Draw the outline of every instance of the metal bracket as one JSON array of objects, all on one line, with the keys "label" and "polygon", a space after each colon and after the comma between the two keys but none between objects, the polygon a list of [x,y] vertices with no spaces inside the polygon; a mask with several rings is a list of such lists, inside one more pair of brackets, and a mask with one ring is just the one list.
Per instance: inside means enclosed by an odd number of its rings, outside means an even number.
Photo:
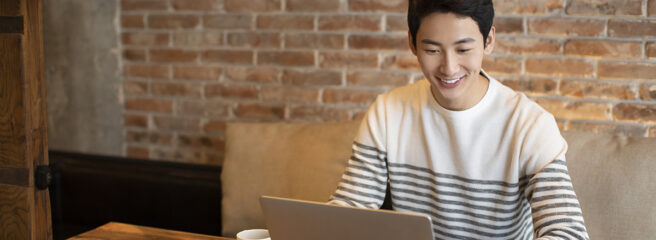
[{"label": "metal bracket", "polygon": [[40,190],[44,190],[48,188],[51,184],[53,179],[52,172],[50,168],[50,166],[46,165],[36,166],[34,175],[35,179],[35,184],[36,188]]}]

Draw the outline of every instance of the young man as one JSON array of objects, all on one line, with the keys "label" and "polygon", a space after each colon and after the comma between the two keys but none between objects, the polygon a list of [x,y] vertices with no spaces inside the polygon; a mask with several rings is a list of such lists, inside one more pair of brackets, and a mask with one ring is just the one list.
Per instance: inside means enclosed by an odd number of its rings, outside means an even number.
[{"label": "young man", "polygon": [[384,201],[387,185],[391,193],[393,210],[424,213],[432,218],[436,239],[588,239],[579,204],[574,192],[565,163],[567,144],[560,134],[553,116],[523,94],[515,92],[488,75],[481,68],[483,56],[491,53],[495,43],[495,30],[492,26],[494,12],[491,0],[410,0],[408,15],[410,48],[417,57],[426,79],[379,96],[367,112],[353,146],[353,154],[336,192],[329,202],[336,204],[378,209]]}]

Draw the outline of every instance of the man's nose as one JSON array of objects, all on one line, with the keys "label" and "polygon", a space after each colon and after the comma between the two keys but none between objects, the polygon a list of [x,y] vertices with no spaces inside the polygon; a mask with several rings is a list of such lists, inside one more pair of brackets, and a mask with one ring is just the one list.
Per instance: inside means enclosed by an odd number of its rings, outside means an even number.
[{"label": "man's nose", "polygon": [[446,76],[452,76],[456,74],[459,70],[459,65],[453,54],[448,54],[448,53],[443,55],[443,60],[442,64],[440,68],[441,73]]}]

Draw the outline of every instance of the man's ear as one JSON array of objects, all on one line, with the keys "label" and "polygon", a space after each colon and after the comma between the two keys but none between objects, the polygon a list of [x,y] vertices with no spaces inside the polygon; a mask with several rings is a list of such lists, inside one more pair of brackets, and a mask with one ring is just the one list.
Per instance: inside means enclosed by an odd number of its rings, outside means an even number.
[{"label": "man's ear", "polygon": [[415,43],[415,42],[410,31],[408,31],[408,41],[409,47],[414,55],[417,55],[417,50],[414,43]]},{"label": "man's ear", "polygon": [[495,44],[495,28],[496,27],[492,26],[489,33],[486,41],[484,50],[484,54],[487,55],[491,54],[494,48]]}]

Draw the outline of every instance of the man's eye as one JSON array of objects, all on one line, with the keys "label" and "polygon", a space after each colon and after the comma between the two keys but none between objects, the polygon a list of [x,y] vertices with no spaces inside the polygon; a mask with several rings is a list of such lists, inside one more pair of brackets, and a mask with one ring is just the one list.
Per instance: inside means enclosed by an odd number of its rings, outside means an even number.
[{"label": "man's eye", "polygon": [[472,49],[461,49],[457,51],[460,53],[465,53],[470,51]]},{"label": "man's eye", "polygon": [[441,51],[437,50],[426,49],[425,52],[431,54],[435,54],[440,52]]}]

